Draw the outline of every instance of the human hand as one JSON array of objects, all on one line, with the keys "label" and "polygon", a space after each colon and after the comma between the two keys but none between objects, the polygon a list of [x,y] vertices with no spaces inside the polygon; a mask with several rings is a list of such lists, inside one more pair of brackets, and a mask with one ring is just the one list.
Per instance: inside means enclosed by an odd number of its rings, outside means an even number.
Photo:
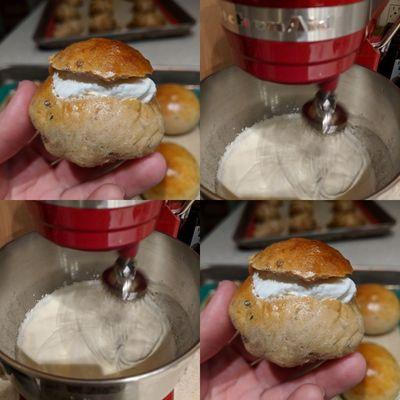
[{"label": "human hand", "polygon": [[201,341],[201,400],[226,400],[327,400],[349,389],[357,384],[364,378],[366,371],[366,364],[364,358],[358,353],[354,353],[343,358],[326,362],[310,372],[302,375],[303,368],[281,368],[264,360],[252,368],[251,364],[256,358],[247,353],[239,336],[235,337],[235,331],[228,314],[228,308],[236,288],[234,282],[224,281],[219,286],[215,294],[201,315],[200,337]]},{"label": "human hand", "polygon": [[45,149],[39,136],[35,138],[35,131],[29,119],[28,110],[31,99],[36,89],[34,83],[27,81],[22,81],[10,102],[0,114],[0,199],[74,199],[78,200],[93,199],[100,199],[105,200],[130,198],[141,193],[160,182],[166,174],[166,164],[164,159],[158,152],[136,160],[128,161],[118,168],[111,172],[99,177],[100,168],[81,168],[65,160],[60,161],[56,166],[51,166],[51,162],[55,160]]}]

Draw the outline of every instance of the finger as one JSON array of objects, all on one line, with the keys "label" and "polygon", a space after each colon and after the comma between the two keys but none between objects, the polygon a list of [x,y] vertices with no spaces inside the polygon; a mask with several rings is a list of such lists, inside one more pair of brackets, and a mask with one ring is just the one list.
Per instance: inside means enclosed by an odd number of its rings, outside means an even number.
[{"label": "finger", "polygon": [[[125,194],[125,198],[131,198],[142,193],[162,180],[165,176],[167,167],[164,159],[160,153],[154,153],[143,158],[126,162],[114,171],[102,177],[90,181],[77,184],[65,190],[62,194],[63,198],[80,199],[86,199],[94,191],[99,187],[106,184],[111,184],[119,186]],[[71,172],[70,176],[64,176],[70,183],[76,180],[83,179],[82,175],[75,175]],[[63,176],[57,174],[61,182],[64,182]],[[65,169],[65,162],[63,167]]]},{"label": "finger", "polygon": [[295,378],[300,377],[317,367],[321,363],[313,364],[308,364],[304,366],[295,367],[291,368],[284,368],[270,362],[263,360],[257,365],[255,369],[255,373],[259,380],[265,382],[269,388]]},{"label": "finger", "polygon": [[92,193],[88,198],[88,200],[119,200],[124,199],[124,192],[119,186],[111,184],[106,184],[101,186]]},{"label": "finger", "polygon": [[35,153],[35,151],[28,146],[2,166],[6,169],[6,177],[9,183],[9,189],[6,198],[16,200],[49,200],[58,198],[60,191],[57,180],[47,162]]},{"label": "finger", "polygon": [[300,368],[283,368],[265,360],[263,360],[256,366],[254,370],[257,377],[260,381],[265,382],[266,387],[270,388],[274,386],[285,382],[299,375]]},{"label": "finger", "polygon": [[33,82],[27,81],[22,81],[19,84],[15,94],[6,107],[0,114],[0,164],[11,158],[25,146],[26,146],[34,135],[35,131],[30,121],[28,110],[31,99],[36,90],[36,86]]},{"label": "finger", "polygon": [[306,384],[301,386],[297,389],[289,396],[287,400],[305,400],[303,399],[312,400],[324,400],[324,394],[321,388],[315,385],[310,384]]},{"label": "finger", "polygon": [[201,313],[200,320],[200,335],[201,363],[205,362],[216,354],[225,346],[226,346],[235,334],[235,329],[232,324],[228,312],[229,305],[237,287],[233,282],[227,281],[222,281],[219,285],[217,290],[204,311]]},{"label": "finger", "polygon": [[301,386],[308,383],[317,385],[324,391],[327,398],[331,398],[339,394],[348,390],[358,384],[364,378],[366,371],[366,363],[361,354],[357,353],[352,354],[340,359],[330,361],[325,363],[320,367],[313,371],[299,378],[295,379],[274,387],[266,392],[264,399],[284,400],[292,393]]}]

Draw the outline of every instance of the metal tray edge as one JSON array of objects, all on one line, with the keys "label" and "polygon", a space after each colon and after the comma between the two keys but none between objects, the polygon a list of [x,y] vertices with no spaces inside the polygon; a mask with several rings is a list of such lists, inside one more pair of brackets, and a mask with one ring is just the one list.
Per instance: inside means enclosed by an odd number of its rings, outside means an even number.
[{"label": "metal tray edge", "polygon": [[322,233],[317,231],[306,232],[297,234],[279,235],[271,236],[268,238],[245,238],[244,234],[248,221],[256,202],[250,201],[247,202],[239,220],[238,224],[233,235],[233,239],[238,247],[242,249],[259,249],[279,240],[284,240],[295,237],[301,237],[324,240],[331,242],[346,239],[352,239],[375,236],[381,236],[390,234],[390,230],[397,221],[380,207],[376,201],[370,200],[362,204],[368,207],[368,212],[373,212],[373,215],[380,219],[378,226],[363,226],[351,229],[347,228],[337,228],[333,229],[329,232]]},{"label": "metal tray edge", "polygon": [[45,38],[44,34],[48,21],[52,14],[55,4],[58,0],[50,0],[46,5],[42,13],[36,28],[32,37],[37,46],[44,49],[57,49],[65,47],[70,44],[75,42],[97,37],[104,37],[113,39],[130,41],[135,40],[149,40],[157,38],[161,38],[184,35],[189,33],[191,28],[196,24],[196,20],[185,10],[174,1],[172,0],[168,0],[169,4],[168,8],[173,8],[181,14],[181,18],[186,20],[181,23],[175,25],[150,29],[144,28],[133,31],[120,33],[109,33],[91,34],[83,36],[73,36],[66,38]]}]

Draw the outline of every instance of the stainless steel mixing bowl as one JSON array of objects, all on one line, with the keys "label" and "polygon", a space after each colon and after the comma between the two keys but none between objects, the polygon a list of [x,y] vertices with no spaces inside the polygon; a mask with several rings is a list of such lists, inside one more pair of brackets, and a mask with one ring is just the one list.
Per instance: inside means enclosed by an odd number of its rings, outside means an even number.
[{"label": "stainless steel mixing bowl", "polygon": [[180,350],[180,354],[165,366],[140,375],[123,378],[91,380],[68,379],[40,372],[18,362],[15,358],[16,341],[18,329],[26,314],[42,296],[66,284],[98,277],[104,269],[112,264],[117,256],[117,252],[84,252],[60,247],[46,240],[36,233],[30,233],[8,244],[0,252],[0,364],[18,392],[28,400],[133,400],[137,399],[156,400],[164,398],[174,388],[193,354],[199,346],[199,256],[188,247],[180,242],[160,233],[156,232],[141,242],[137,259],[139,265],[145,266],[144,271],[150,280],[163,284],[168,288],[169,294],[183,309],[189,318],[190,326],[180,327],[185,336],[184,345]]},{"label": "stainless steel mixing bowl", "polygon": [[[304,103],[314,96],[317,89],[312,85],[284,85],[261,81],[233,66],[216,73],[201,83],[201,188],[203,196],[214,199],[222,199],[218,193],[216,180],[218,165],[226,147],[243,129],[266,117],[289,113],[301,108]],[[384,77],[360,66],[354,66],[341,76],[337,92],[338,100],[351,113],[366,119],[370,130],[375,133],[387,148],[390,162],[383,164],[392,166],[389,168],[383,167],[378,172],[378,187],[376,193],[369,193],[366,198],[383,190],[400,175],[400,90],[390,81]]]}]

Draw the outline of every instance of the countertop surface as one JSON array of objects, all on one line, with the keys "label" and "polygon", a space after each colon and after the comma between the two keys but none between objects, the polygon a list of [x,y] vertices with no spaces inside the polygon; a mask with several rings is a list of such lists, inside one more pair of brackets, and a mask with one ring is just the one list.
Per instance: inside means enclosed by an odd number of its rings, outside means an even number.
[{"label": "countertop surface", "polygon": [[[199,46],[199,25],[197,21],[190,35],[164,39],[140,41],[131,44],[140,51],[150,60],[154,68],[171,68],[193,70],[199,70],[200,61]],[[41,4],[6,37],[0,44],[0,68],[5,65],[28,64],[48,64],[48,57],[55,52],[53,50],[49,51],[39,50],[36,46],[32,38],[45,4]],[[199,22],[199,0],[174,0],[183,8]]]},{"label": "countertop surface", "polygon": [[[373,269],[400,269],[400,201],[380,201],[379,204],[398,222],[392,229],[391,235],[380,237],[341,241],[336,241],[329,244],[340,251],[352,264],[355,269],[359,267],[367,267]],[[208,266],[215,265],[237,266],[239,265],[248,266],[248,257],[256,251],[252,250],[248,251],[238,249],[232,239],[244,206],[244,204],[239,207],[223,221],[205,238],[201,244],[201,267],[204,268]]]}]

